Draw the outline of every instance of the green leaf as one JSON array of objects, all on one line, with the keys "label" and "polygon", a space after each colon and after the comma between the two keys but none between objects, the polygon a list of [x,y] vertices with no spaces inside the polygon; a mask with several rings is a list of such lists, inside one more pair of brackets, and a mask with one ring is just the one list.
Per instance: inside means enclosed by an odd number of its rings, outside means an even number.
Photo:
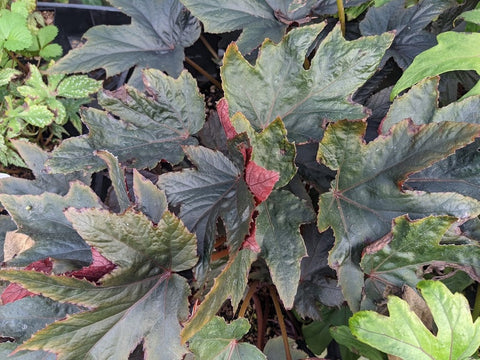
[{"label": "green leaf", "polygon": [[55,39],[58,34],[58,29],[56,26],[52,25],[48,25],[43,27],[38,30],[37,35],[40,47],[40,48],[44,48],[44,47]]},{"label": "green leaf", "polygon": [[183,145],[196,144],[196,139],[191,137],[202,128],[205,119],[204,102],[203,96],[199,92],[194,78],[185,70],[178,79],[174,79],[157,70],[144,70],[145,83],[149,95],[144,95],[134,88],[126,86],[114,92],[103,92],[99,94],[99,101],[102,106],[120,119],[118,120],[104,112],[92,109],[81,111],[82,119],[90,130],[89,135],[64,140],[52,153],[48,164],[54,172],[69,172],[86,169],[97,171],[105,168],[105,163],[92,153],[96,150],[107,150],[118,158],[122,164],[141,169],[147,167],[152,168],[163,159],[175,164],[184,159]]},{"label": "green leaf", "polygon": [[278,117],[282,119],[288,132],[288,139],[302,142],[313,139],[321,139],[323,133],[322,124],[324,120],[361,119],[366,117],[366,112],[361,105],[352,103],[351,96],[375,71],[385,51],[390,45],[393,38],[393,34],[361,38],[354,41],[345,41],[338,26],[325,38],[319,46],[308,70],[304,69],[305,56],[309,48],[325,25],[319,24],[291,30],[278,45],[267,40],[262,46],[254,67],[240,54],[235,43],[229,46],[224,57],[224,64],[221,69],[223,87],[231,115],[241,111],[257,131],[264,129]]},{"label": "green leaf", "polygon": [[318,159],[333,170],[338,170],[330,191],[321,195],[319,203],[318,227],[321,232],[329,227],[333,228],[336,241],[329,257],[329,264],[337,270],[342,290],[352,309],[357,309],[360,302],[363,280],[363,273],[357,266],[365,243],[375,241],[390,231],[392,218],[408,213],[412,218],[419,218],[431,215],[451,215],[463,219],[477,216],[480,209],[478,201],[450,192],[433,194],[404,190],[400,187],[410,174],[421,170],[453,153],[457,149],[471,142],[478,133],[478,125],[447,122],[417,126],[406,120],[391,128],[389,135],[380,137],[366,145],[363,140],[366,127],[365,122],[354,122],[342,121],[329,126],[319,147]]},{"label": "green leaf", "polygon": [[0,47],[12,51],[17,51],[25,49],[29,47],[33,40],[32,35],[27,27],[26,18],[20,14],[12,12],[3,8],[0,12]]},{"label": "green leaf", "polygon": [[339,344],[345,346],[352,352],[358,355],[361,355],[370,360],[386,360],[386,355],[366,344],[360,341],[354,337],[350,330],[348,326],[344,325],[343,326],[330,327],[330,333],[335,341]]},{"label": "green leaf", "polygon": [[418,287],[431,311],[438,330],[436,335],[432,334],[410,308],[407,302],[391,295],[388,302],[389,317],[370,311],[362,311],[354,314],[350,321],[350,328],[355,336],[362,341],[384,352],[406,359],[430,360],[465,359],[474,354],[480,344],[480,320],[473,323],[467,299],[460,293],[452,294],[440,281],[423,281],[419,282]]},{"label": "green leaf", "polygon": [[63,174],[49,174],[45,164],[48,158],[48,153],[35,144],[25,141],[11,140],[16,149],[25,162],[27,167],[31,170],[35,178],[34,180],[18,178],[10,178],[0,179],[0,193],[11,195],[39,195],[45,192],[53,193],[64,196],[70,190],[70,182],[77,180],[82,182],[87,185],[90,185],[91,179],[91,173],[83,171],[76,172],[65,175]]},{"label": "green leaf", "polygon": [[49,44],[39,50],[39,56],[43,58],[48,60],[49,59],[53,59],[59,57],[63,54],[63,50],[61,46],[57,44]]},{"label": "green leaf", "polygon": [[102,82],[90,78],[86,75],[72,75],[64,78],[60,83],[57,88],[57,96],[68,98],[81,98],[88,97],[89,95],[98,91],[102,88]]},{"label": "green leaf", "polygon": [[244,318],[235,319],[232,323],[227,324],[223,318],[216,316],[199,331],[190,341],[190,349],[196,355],[198,360],[208,360],[233,359],[241,360],[246,359],[257,360],[266,360],[265,355],[257,348],[250,344],[237,342],[250,330],[250,323]]},{"label": "green leaf", "polygon": [[14,338],[17,343],[21,343],[29,338],[37,331],[43,328],[48,324],[64,318],[69,314],[75,313],[81,310],[77,306],[69,304],[61,304],[40,296],[26,297],[4,305],[0,306],[0,334],[1,336]]},{"label": "green leaf", "polygon": [[475,9],[473,10],[467,11],[462,13],[457,19],[461,18],[462,19],[468,22],[480,25],[480,9]]},{"label": "green leaf", "polygon": [[480,280],[477,274],[480,273],[480,250],[476,243],[455,243],[452,238],[446,244],[441,242],[448,229],[455,223],[456,219],[448,217],[430,217],[411,222],[404,216],[395,219],[392,231],[382,239],[367,247],[360,264],[368,278],[366,282],[367,293],[371,292],[371,297],[381,298],[383,290],[387,286],[394,286],[400,288],[405,284],[414,287],[423,275],[423,266],[431,264],[435,267],[449,267],[464,271],[476,281]]},{"label": "green leaf", "polygon": [[257,253],[247,249],[242,249],[230,258],[227,264],[220,274],[215,280],[214,285],[194,314],[185,325],[181,335],[184,342],[189,340],[193,336],[204,328],[220,309],[225,300],[230,299],[234,311],[237,309],[238,305],[244,294],[247,285],[248,277],[251,265],[257,258]]},{"label": "green leaf", "polygon": [[177,77],[183,70],[184,48],[193,44],[198,38],[201,30],[199,22],[189,14],[177,0],[147,0],[140,2],[133,2],[129,0],[110,0],[111,4],[120,9],[132,18],[131,24],[118,26],[96,26],[88,30],[84,35],[87,40],[86,44],[79,48],[73,50],[55,64],[51,71],[64,73],[75,72],[86,72],[103,67],[109,77],[136,66],[143,68],[153,68],[165,71],[173,77]]},{"label": "green leaf", "polygon": [[41,195],[12,195],[0,194],[0,201],[16,223],[20,232],[31,237],[35,242],[34,246],[18,255],[8,263],[13,266],[26,266],[32,262],[50,257],[55,259],[74,260],[89,266],[91,259],[91,249],[72,227],[71,223],[66,219],[63,210],[69,207],[81,208],[90,207],[102,207],[101,203],[93,191],[87,186],[79,182],[73,182],[68,193],[64,196],[46,192]]},{"label": "green leaf", "polygon": [[251,160],[260,166],[268,170],[276,171],[280,174],[280,178],[274,188],[280,188],[286,186],[297,172],[295,161],[296,152],[294,144],[288,142],[286,130],[282,121],[278,118],[266,127],[262,132],[258,133],[254,130],[250,123],[241,113],[236,113],[231,120],[232,124],[238,133],[246,132],[250,141],[252,148]]},{"label": "green leaf", "polygon": [[223,154],[203,147],[195,147],[191,146],[183,148],[196,169],[187,169],[180,172],[172,172],[160,176],[157,184],[166,194],[169,203],[175,206],[180,205],[180,217],[189,230],[196,233],[198,240],[198,252],[200,256],[200,274],[207,270],[210,257],[216,237],[217,222],[218,218],[222,218],[227,232],[227,239],[229,247],[232,253],[238,250],[249,230],[253,206],[253,198],[243,178],[242,172]]},{"label": "green leaf", "polygon": [[262,250],[261,255],[265,260],[270,270],[271,277],[286,308],[292,308],[300,279],[300,267],[301,259],[307,255],[305,245],[300,232],[300,224],[314,221],[315,215],[312,208],[308,207],[306,202],[301,200],[289,192],[277,190],[272,192],[266,201],[257,207],[259,213],[256,219],[256,240]]},{"label": "green leaf", "polygon": [[31,105],[26,109],[22,111],[17,112],[15,117],[22,119],[27,123],[37,127],[43,128],[51,124],[54,119],[54,114],[49,110],[47,106],[43,105]]},{"label": "green leaf", "polygon": [[[480,34],[473,33],[444,32],[437,36],[438,45],[418,55],[396,84],[392,90],[391,100],[402,91],[418,82],[426,77],[437,75],[450,71],[459,70],[474,70],[480,73]],[[465,96],[480,94],[480,88],[470,92]]]},{"label": "green leaf", "polygon": [[119,216],[101,209],[67,209],[66,215],[83,239],[116,264],[119,267],[101,281],[101,287],[83,280],[60,276],[48,276],[38,272],[20,271],[0,271],[0,278],[20,283],[31,291],[41,293],[57,301],[77,303],[94,309],[69,317],[65,320],[57,322],[38,332],[19,348],[34,350],[41,349],[56,352],[59,360],[88,359],[128,359],[128,355],[142,340],[147,360],[158,358],[158,354],[162,354],[162,359],[180,359],[187,350],[180,344],[180,321],[184,321],[188,315],[188,296],[190,291],[186,279],[171,272],[189,269],[196,263],[196,239],[173,214],[166,212],[156,227],[146,216],[130,210]]}]

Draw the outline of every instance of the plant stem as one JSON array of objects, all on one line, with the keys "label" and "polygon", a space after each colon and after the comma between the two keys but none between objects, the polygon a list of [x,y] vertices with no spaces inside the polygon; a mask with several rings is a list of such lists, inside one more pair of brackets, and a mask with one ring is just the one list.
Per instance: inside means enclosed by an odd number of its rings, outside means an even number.
[{"label": "plant stem", "polygon": [[255,292],[252,296],[252,298],[254,302],[255,309],[257,316],[257,345],[256,343],[257,348],[258,348],[263,351],[266,327],[266,323],[264,320],[262,305],[258,296]]},{"label": "plant stem", "polygon": [[337,0],[338,15],[341,26],[341,30],[344,37],[345,36],[346,28],[345,12],[344,7],[343,0]]},{"label": "plant stem", "polygon": [[477,284],[477,289],[474,306],[472,313],[472,316],[474,322],[480,315],[480,285],[478,282]]},{"label": "plant stem", "polygon": [[203,75],[214,85],[219,89],[220,89],[221,91],[222,87],[219,81],[218,81],[213,77],[205,70],[191,59],[189,57],[185,57],[185,61],[196,70]]},{"label": "plant stem", "polygon": [[208,51],[211,53],[215,60],[220,60],[220,59],[215,51],[203,35],[200,35],[200,39]]},{"label": "plant stem", "polygon": [[246,310],[250,302],[250,300],[257,289],[258,282],[253,282],[250,286],[250,287],[246,295],[241,307],[239,311],[238,317],[244,317],[245,315]]},{"label": "plant stem", "polygon": [[286,356],[286,360],[292,360],[292,359],[289,346],[287,333],[285,324],[278,297],[275,288],[272,284],[269,288],[270,295],[273,301],[275,309],[278,319],[284,345],[285,352]]}]

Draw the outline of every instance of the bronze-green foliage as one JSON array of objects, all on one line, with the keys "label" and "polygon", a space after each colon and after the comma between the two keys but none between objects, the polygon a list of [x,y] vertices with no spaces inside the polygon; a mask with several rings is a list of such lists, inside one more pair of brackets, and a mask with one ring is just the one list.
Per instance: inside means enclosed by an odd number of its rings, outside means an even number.
[{"label": "bronze-green foliage", "polygon": [[[32,298],[20,299],[24,293],[6,288],[0,311],[0,324],[14,324],[0,331],[12,343],[0,343],[0,355],[14,351],[13,359],[131,359],[131,354],[144,359],[277,359],[306,357],[307,350],[319,357],[334,338],[344,358],[386,359],[389,353],[406,359],[433,358],[467,358],[479,347],[477,324],[472,321],[464,296],[452,294],[440,281],[425,281],[433,277],[460,291],[479,281],[480,200],[479,185],[480,95],[473,95],[441,107],[445,78],[427,78],[389,104],[391,72],[406,68],[405,77],[419,65],[416,59],[408,69],[411,58],[425,48],[431,48],[417,57],[428,59],[429,69],[448,62],[443,56],[454,36],[443,31],[434,47],[432,28],[447,27],[442,21],[458,10],[456,1],[344,1],[357,16],[363,36],[347,41],[339,27],[321,22],[318,17],[336,12],[337,0],[190,1],[186,0],[110,1],[133,18],[131,25],[92,28],[86,35],[86,43],[47,69],[29,63],[27,77],[17,77],[25,70],[11,53],[25,50],[34,38],[28,24],[29,2],[20,0],[0,9],[0,41],[10,62],[1,69],[0,84],[6,93],[3,119],[8,119],[8,135],[28,122],[28,130],[64,125],[68,118],[63,100],[86,98],[100,86],[85,75],[68,76],[62,73],[104,68],[109,76],[136,66],[132,82],[113,91],[101,90],[98,94],[99,109],[84,108],[79,116],[88,133],[61,141],[50,153],[15,136],[7,137],[9,152],[32,170],[34,179],[0,179],[0,240],[1,280],[19,284],[33,293]],[[242,31],[238,41],[227,46],[220,73],[224,97],[215,111],[205,111],[205,100],[194,77],[181,67],[185,49],[200,35],[200,19],[208,32]],[[428,330],[401,299],[388,297],[389,317],[379,314],[389,295],[401,293],[418,286],[432,312],[438,332]],[[461,34],[462,46],[455,54],[470,59],[465,69],[474,70],[475,34]],[[93,172],[109,178],[108,196],[100,198],[90,186]],[[282,337],[262,341],[262,324],[278,325]],[[34,261],[52,263],[43,272],[32,270]],[[306,339],[306,347],[297,350],[291,335]],[[1,25],[6,20],[19,28],[17,35]],[[264,308],[263,302],[276,309],[275,321]],[[249,328],[261,349],[249,343]],[[24,306],[31,306],[43,320],[35,318]],[[476,22],[475,13],[465,13],[465,20]],[[422,71],[414,83],[431,73]],[[54,30],[43,30],[50,38]]]}]

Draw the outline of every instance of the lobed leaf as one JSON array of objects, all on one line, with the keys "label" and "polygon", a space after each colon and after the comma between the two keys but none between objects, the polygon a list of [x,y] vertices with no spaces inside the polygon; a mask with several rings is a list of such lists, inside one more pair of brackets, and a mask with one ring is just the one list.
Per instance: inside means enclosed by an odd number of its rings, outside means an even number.
[{"label": "lobed leaf", "polygon": [[265,169],[274,171],[279,174],[279,179],[275,184],[275,188],[280,188],[287,185],[296,173],[295,158],[296,154],[295,145],[287,141],[287,133],[282,120],[278,118],[275,120],[259,133],[255,131],[249,122],[241,113],[237,113],[232,117],[231,122],[236,132],[241,133],[246,131],[252,147],[251,161],[253,161],[259,166]]},{"label": "lobed leaf", "polygon": [[45,192],[54,193],[60,195],[66,195],[70,188],[70,182],[77,180],[82,182],[87,185],[90,185],[91,177],[91,173],[84,171],[79,171],[68,174],[49,174],[45,164],[48,158],[48,153],[36,145],[30,142],[15,140],[11,140],[16,149],[25,162],[26,166],[31,170],[35,178],[34,180],[18,178],[8,178],[0,179],[0,193],[11,195],[39,195]]},{"label": "lobed leaf", "polygon": [[196,310],[196,311],[186,324],[181,334],[183,343],[187,341],[204,328],[219,310],[225,300],[230,299],[232,305],[235,311],[243,296],[247,286],[248,276],[251,265],[257,258],[257,253],[246,248],[239,251],[231,257],[219,276],[215,280],[214,285]]},{"label": "lobed leaf", "polygon": [[449,228],[455,223],[456,219],[447,217],[430,217],[411,222],[404,216],[394,219],[392,232],[383,238],[367,247],[360,264],[368,278],[366,282],[366,290],[371,298],[382,296],[382,289],[393,286],[401,288],[404,284],[414,287],[422,276],[422,267],[430,264],[436,268],[448,267],[464,271],[477,281],[479,280],[480,264],[477,260],[480,254],[480,248],[475,244],[461,243],[455,244],[451,239],[449,243],[442,243],[443,238]]},{"label": "lobed leaf", "polygon": [[238,250],[249,230],[253,206],[253,199],[243,178],[242,172],[223,154],[206,148],[189,146],[183,149],[196,169],[187,169],[180,172],[172,172],[160,176],[157,184],[166,194],[169,203],[175,206],[180,206],[180,217],[190,231],[195,232],[198,239],[198,251],[200,258],[200,274],[207,269],[211,252],[216,238],[217,220],[221,217],[226,228],[228,244],[232,253]]},{"label": "lobed leaf", "polygon": [[64,196],[46,192],[41,195],[12,195],[0,194],[0,201],[13,219],[17,225],[19,232],[31,237],[35,243],[32,247],[18,255],[8,263],[13,266],[25,266],[34,261],[49,257],[61,260],[72,260],[87,265],[91,263],[91,249],[72,227],[71,223],[64,217],[63,210],[69,207],[81,208],[102,207],[100,200],[89,187],[79,182],[73,182],[68,193]]},{"label": "lobed leaf", "polygon": [[454,4],[449,0],[422,0],[410,7],[406,7],[405,0],[393,0],[382,6],[378,7],[371,7],[360,24],[360,30],[363,35],[378,35],[388,31],[395,31],[395,37],[391,46],[386,52],[381,65],[383,67],[389,58],[393,57],[397,64],[403,69],[407,68],[418,54],[436,45],[435,35],[424,30],[429,23],[434,20],[445,10],[449,8]]},{"label": "lobed leaf", "polygon": [[305,56],[310,46],[324,27],[323,23],[291,30],[278,45],[268,40],[264,42],[254,67],[243,57],[235,44],[231,44],[227,49],[221,71],[223,86],[231,115],[241,111],[257,131],[264,129],[279,116],[284,123],[290,140],[294,140],[298,143],[313,139],[320,140],[323,134],[322,124],[324,120],[361,119],[366,117],[366,112],[361,105],[352,103],[351,96],[375,71],[386,49],[390,46],[393,36],[389,34],[363,38],[353,41],[346,41],[337,26],[320,44],[308,70],[304,69]]},{"label": "lobed leaf", "polygon": [[[438,100],[439,96],[438,87],[439,79],[436,77],[423,80],[404,95],[396,99],[381,124],[381,130],[384,134],[395,124],[399,122],[404,118],[410,118],[416,124],[440,123],[445,121],[466,122],[474,124],[480,124],[480,117],[478,110],[480,103],[480,96],[472,96],[438,109]],[[411,175],[404,187],[431,192],[444,192],[453,189],[458,193],[480,200],[480,194],[478,190],[480,169],[480,155],[477,150],[479,145],[478,138],[475,142],[459,150],[453,155],[417,173]]]},{"label": "lobed leaf", "polygon": [[171,273],[191,268],[196,262],[195,236],[189,233],[178,218],[167,211],[156,226],[144,215],[129,210],[120,215],[97,209],[69,209],[65,213],[79,234],[92,246],[118,265],[117,269],[102,280],[99,287],[87,281],[63,276],[48,276],[38,272],[8,270],[0,271],[0,278],[19,283],[31,291],[42,294],[58,301],[81,304],[91,309],[50,325],[20,346],[17,350],[48,350],[58,354],[58,359],[126,359],[139,343],[143,342],[146,359],[179,359],[187,351],[180,343],[180,321],[184,321],[188,315],[188,305],[187,298],[190,291],[186,279]]},{"label": "lobed leaf", "polygon": [[309,208],[306,203],[287,191],[275,190],[267,200],[258,206],[258,215],[256,219],[256,240],[262,250],[261,255],[265,260],[269,268],[272,279],[286,308],[292,308],[300,279],[300,267],[301,259],[307,255],[305,245],[300,232],[300,225],[314,220],[315,216],[313,209]]},{"label": "lobed leaf", "polygon": [[388,304],[389,317],[370,311],[357,312],[349,321],[350,328],[355,336],[362,341],[382,351],[402,358],[423,360],[432,359],[467,359],[476,351],[480,344],[480,320],[473,323],[467,299],[460,293],[452,294],[445,285],[438,281],[424,280],[417,285],[432,313],[438,330],[436,335],[432,334],[425,326],[405,301],[393,296],[389,297]]},{"label": "lobed leaf", "polygon": [[36,296],[34,297],[28,297],[0,306],[0,335],[4,337],[9,337],[15,339],[17,345],[30,338],[32,334],[53,322],[64,318],[69,314],[73,314],[80,311],[80,308],[74,305],[57,303],[47,298]]},{"label": "lobed leaf", "polygon": [[[474,70],[480,74],[480,63],[479,59],[480,49],[480,33],[461,33],[448,31],[440,34],[437,37],[438,44],[430,49],[418,55],[393,88],[390,97],[392,99],[402,91],[415,84],[426,77],[438,75],[449,71],[460,70]],[[469,95],[479,94],[478,86],[475,86],[465,97]]]},{"label": "lobed leaf", "polygon": [[473,140],[478,134],[478,125],[447,122],[427,124],[422,126],[413,125],[411,121],[406,120],[393,127],[388,135],[382,136],[366,145],[362,139],[366,128],[366,123],[342,121],[330,125],[319,147],[318,159],[333,170],[338,170],[330,191],[321,195],[319,203],[318,227],[321,232],[329,227],[333,229],[336,241],[329,257],[329,264],[337,270],[340,284],[350,306],[355,310],[360,302],[363,280],[363,273],[358,266],[361,252],[365,243],[375,241],[389,232],[392,218],[409,213],[414,219],[432,215],[450,215],[465,219],[477,216],[480,209],[479,204],[476,200],[451,192],[433,194],[403,190],[401,186],[409,174],[417,172],[446,157]]},{"label": "lobed leaf", "polygon": [[173,77],[179,76],[183,68],[184,48],[193,44],[200,35],[200,23],[189,14],[177,0],[146,0],[141,2],[126,0],[110,0],[111,4],[120,9],[132,18],[130,25],[111,26],[101,25],[90,29],[83,35],[87,40],[86,44],[81,47],[71,51],[53,66],[50,71],[66,73],[79,72],[87,72],[103,67],[109,77],[136,66],[142,68],[153,68],[165,71]]},{"label": "lobed leaf", "polygon": [[190,348],[194,354],[196,354],[199,360],[214,360],[227,359],[231,360],[238,359],[265,360],[266,356],[257,348],[250,344],[237,342],[248,332],[250,326],[248,320],[241,318],[235,320],[228,325],[223,318],[216,316],[210,320],[189,342]]},{"label": "lobed leaf", "polygon": [[54,150],[48,163],[54,172],[71,172],[86,168],[97,172],[105,167],[105,163],[98,157],[94,155],[94,150],[108,150],[122,163],[139,169],[155,167],[158,162],[163,159],[175,164],[181,161],[184,156],[182,145],[196,144],[197,140],[191,137],[203,127],[205,117],[203,96],[199,93],[195,80],[187,71],[183,72],[178,79],[171,78],[157,70],[144,70],[145,85],[150,96],[141,93],[132,87],[126,86],[115,92],[103,92],[99,94],[99,101],[102,106],[120,119],[118,120],[104,112],[92,109],[82,111],[82,119],[90,130],[88,136],[82,136],[65,140]]}]

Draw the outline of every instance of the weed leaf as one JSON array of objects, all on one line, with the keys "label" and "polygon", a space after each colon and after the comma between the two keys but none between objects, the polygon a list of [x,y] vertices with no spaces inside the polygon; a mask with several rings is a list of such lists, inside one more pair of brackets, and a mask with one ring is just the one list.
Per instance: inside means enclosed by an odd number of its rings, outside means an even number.
[{"label": "weed leaf", "polygon": [[356,312],[348,323],[353,334],[362,341],[384,352],[406,359],[426,360],[431,359],[443,360],[452,359],[467,359],[476,351],[480,344],[480,320],[473,323],[467,299],[460,293],[452,294],[445,285],[439,281],[423,280],[418,285],[422,295],[431,311],[438,330],[436,335],[432,334],[410,308],[407,302],[395,296],[389,297],[388,304],[389,317],[370,311]]}]

